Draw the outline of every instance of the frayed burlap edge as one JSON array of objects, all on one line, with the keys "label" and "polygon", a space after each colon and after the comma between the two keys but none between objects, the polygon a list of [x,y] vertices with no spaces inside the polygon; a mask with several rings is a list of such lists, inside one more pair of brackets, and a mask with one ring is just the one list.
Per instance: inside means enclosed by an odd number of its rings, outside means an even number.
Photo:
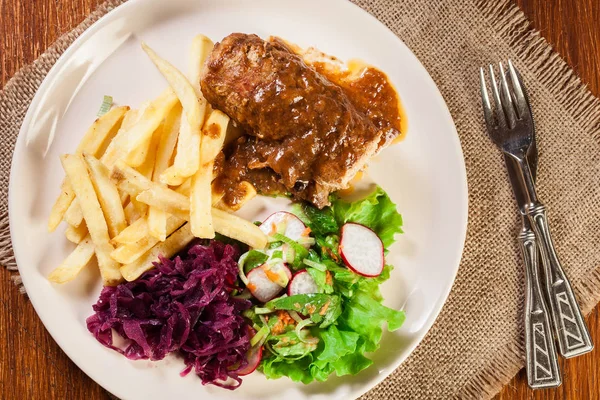
[{"label": "frayed burlap edge", "polygon": [[[531,27],[530,22],[520,8],[509,0],[494,2],[487,0],[477,0],[477,6],[493,27],[499,36],[506,40],[515,51],[520,62],[529,66],[548,90],[584,130],[590,132],[594,140],[600,141],[600,100],[593,95],[575,74],[575,73],[545,39],[541,36],[539,32]],[[525,366],[522,357],[524,344],[520,341],[515,345],[508,347],[476,376],[472,377],[458,394],[456,398],[492,398]],[[577,282],[573,282],[578,300],[583,312],[587,315],[600,301],[600,266],[592,274]]]},{"label": "frayed burlap edge", "polygon": [[[50,69],[69,46],[88,28],[99,19],[126,0],[109,0],[101,5],[73,30],[63,35],[55,42],[37,59],[31,64],[24,67],[14,75],[0,92],[0,107],[4,110],[10,110],[9,104],[13,104],[13,109],[17,109],[19,104],[29,103],[31,99],[22,94],[24,83],[27,87],[25,92],[35,93]],[[12,248],[7,204],[2,204],[0,210],[0,265],[5,267],[10,271],[15,273],[10,277],[18,287],[21,293],[26,293],[19,274]],[[8,113],[10,117],[19,120],[17,126],[21,126],[25,113],[19,114],[13,111]],[[3,146],[10,146],[10,154],[12,155],[18,133],[18,131],[12,135],[12,142],[3,143]],[[29,106],[26,104],[24,108]]]}]

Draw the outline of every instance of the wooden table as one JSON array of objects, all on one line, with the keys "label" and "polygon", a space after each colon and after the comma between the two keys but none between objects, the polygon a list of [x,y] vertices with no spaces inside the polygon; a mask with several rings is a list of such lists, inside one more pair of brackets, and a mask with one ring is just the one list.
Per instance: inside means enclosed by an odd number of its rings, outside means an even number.
[{"label": "wooden table", "polygon": [[[0,399],[109,399],[108,394],[75,366],[60,349],[45,329],[27,298],[19,293],[11,282],[9,274],[4,268],[0,268]],[[0,0],[0,84],[4,85],[17,70],[34,60],[54,41],[62,34],[72,29],[102,1],[99,0]],[[597,0],[514,0],[525,11],[532,23],[578,73],[595,95],[600,95],[600,7]],[[497,398],[502,400],[529,399],[600,399],[600,350],[569,361],[561,360],[564,384],[558,389],[533,392],[527,386],[524,370],[504,388]],[[587,319],[594,341],[600,344],[600,319],[597,308]]]}]

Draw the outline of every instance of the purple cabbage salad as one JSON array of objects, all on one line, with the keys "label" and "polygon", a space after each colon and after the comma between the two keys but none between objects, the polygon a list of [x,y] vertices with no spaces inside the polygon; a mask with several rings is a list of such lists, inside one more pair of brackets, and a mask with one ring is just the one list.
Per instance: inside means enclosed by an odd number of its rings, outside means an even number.
[{"label": "purple cabbage salad", "polygon": [[[207,245],[196,244],[172,260],[160,257],[160,262],[155,263],[156,268],[147,272],[135,281],[123,283],[115,287],[104,287],[98,301],[93,307],[95,314],[87,318],[87,327],[99,342],[133,360],[145,359],[160,360],[170,353],[175,353],[182,357],[186,366],[180,375],[185,376],[193,370],[201,379],[203,384],[212,384],[230,389],[238,388],[242,381],[236,371],[241,371],[248,363],[246,356],[249,349],[251,333],[241,313],[252,306],[250,301],[232,296],[232,292],[237,289],[239,251],[237,247],[214,240]],[[113,331],[124,339],[124,346],[117,346],[113,340]]]}]

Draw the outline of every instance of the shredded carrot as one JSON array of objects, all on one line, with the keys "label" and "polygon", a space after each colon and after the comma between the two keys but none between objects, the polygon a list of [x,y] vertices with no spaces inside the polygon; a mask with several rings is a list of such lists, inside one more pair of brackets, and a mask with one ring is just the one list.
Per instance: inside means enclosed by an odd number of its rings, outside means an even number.
[{"label": "shredded carrot", "polygon": [[310,227],[308,227],[302,232],[301,236],[306,237],[308,237],[310,235],[311,231]]},{"label": "shredded carrot", "polygon": [[278,320],[276,324],[271,328],[271,332],[275,335],[281,334],[281,333],[285,332],[287,326],[291,325],[295,325],[295,320],[290,316],[288,312],[284,310],[280,310],[277,314],[278,314]]},{"label": "shredded carrot", "polygon": [[326,313],[329,307],[330,303],[330,301],[327,301],[319,313],[322,316],[324,316]]},{"label": "shredded carrot", "polygon": [[326,281],[325,279],[326,284],[331,285],[333,284],[332,275],[330,272],[331,271],[326,271]]},{"label": "shredded carrot", "polygon": [[264,270],[267,277],[270,281],[276,283],[280,281],[281,280],[281,276],[277,273],[268,268],[265,268]]},{"label": "shredded carrot", "polygon": [[272,222],[271,224],[271,228],[270,235],[272,235],[276,233],[277,233],[277,226],[275,222]]}]

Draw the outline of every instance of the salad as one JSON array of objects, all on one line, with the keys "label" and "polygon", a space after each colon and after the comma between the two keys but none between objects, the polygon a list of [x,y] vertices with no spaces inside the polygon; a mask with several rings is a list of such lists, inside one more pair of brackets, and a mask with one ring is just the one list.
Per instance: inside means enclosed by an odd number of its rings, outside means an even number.
[{"label": "salad", "polygon": [[[204,382],[232,389],[241,385],[241,377],[258,370],[271,379],[285,377],[307,384],[314,381],[324,381],[333,373],[339,376],[356,374],[373,364],[367,354],[377,350],[385,327],[391,331],[400,328],[405,318],[404,312],[385,307],[379,286],[389,278],[393,267],[385,263],[385,255],[398,233],[402,233],[402,218],[386,193],[379,187],[363,200],[348,202],[333,196],[331,206],[320,209],[306,203],[295,203],[291,212],[277,212],[258,225],[268,237],[267,247],[261,249],[249,248],[241,254],[242,245],[223,237],[194,244],[172,260],[163,258],[150,270],[135,281],[104,288],[91,316],[87,322],[88,328],[100,342],[132,359],[160,360],[170,353],[178,354],[185,362],[184,375],[194,371]],[[114,333],[121,337],[122,346],[117,346]]]}]

